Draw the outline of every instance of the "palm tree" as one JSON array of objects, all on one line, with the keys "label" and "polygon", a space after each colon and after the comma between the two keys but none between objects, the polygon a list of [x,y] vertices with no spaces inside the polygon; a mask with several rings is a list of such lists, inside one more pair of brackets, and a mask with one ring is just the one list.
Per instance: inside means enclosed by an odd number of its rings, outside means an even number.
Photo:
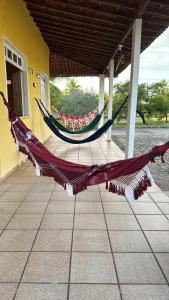
[{"label": "palm tree", "polygon": [[65,94],[69,94],[76,90],[79,90],[81,86],[79,85],[77,80],[74,78],[68,78],[67,82],[66,83],[66,87],[64,91]]}]

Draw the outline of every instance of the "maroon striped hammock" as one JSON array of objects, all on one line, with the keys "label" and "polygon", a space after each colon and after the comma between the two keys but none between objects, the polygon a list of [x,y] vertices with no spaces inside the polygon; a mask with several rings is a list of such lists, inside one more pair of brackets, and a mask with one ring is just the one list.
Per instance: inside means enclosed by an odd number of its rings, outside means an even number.
[{"label": "maroon striped hammock", "polygon": [[150,162],[154,162],[154,157],[161,156],[162,161],[163,163],[163,156],[169,148],[169,142],[159,146],[155,146],[152,150],[138,157],[113,162],[104,164],[87,165],[79,164],[60,159],[52,154],[34,135],[25,125],[15,112],[11,110],[2,92],[0,93],[3,99],[4,103],[7,107],[9,112],[9,119],[11,123],[11,130],[19,151],[25,154],[32,163],[36,169],[36,174],[39,176],[48,176],[53,177],[58,184],[62,185],[69,195],[74,195],[84,190],[89,186],[106,183],[106,189],[110,192],[125,196],[129,202],[137,199],[146,191],[148,187],[152,185],[153,180],[147,165]]}]

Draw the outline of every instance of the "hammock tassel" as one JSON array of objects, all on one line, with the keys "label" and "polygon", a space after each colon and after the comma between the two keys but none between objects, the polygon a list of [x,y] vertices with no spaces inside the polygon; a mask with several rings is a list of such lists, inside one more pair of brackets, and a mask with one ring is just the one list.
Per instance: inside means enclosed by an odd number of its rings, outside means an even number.
[{"label": "hammock tassel", "polygon": [[36,163],[35,164],[35,168],[36,176],[41,176],[41,170],[40,166]]},{"label": "hammock tassel", "polygon": [[67,191],[69,196],[71,197],[75,196],[73,194],[73,189],[72,185],[67,183],[66,186],[66,191]]}]

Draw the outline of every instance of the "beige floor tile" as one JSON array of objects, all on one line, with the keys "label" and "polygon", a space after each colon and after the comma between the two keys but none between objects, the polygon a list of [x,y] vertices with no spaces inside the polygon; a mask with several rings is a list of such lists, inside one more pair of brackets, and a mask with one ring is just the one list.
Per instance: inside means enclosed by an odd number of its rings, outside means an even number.
[{"label": "beige floor tile", "polygon": [[169,231],[145,231],[145,234],[154,252],[169,252]]},{"label": "beige floor tile", "polygon": [[26,196],[27,192],[14,192],[10,191],[12,192],[9,191],[8,193],[8,191],[4,193],[3,194],[0,198],[0,201],[10,201],[8,202],[12,201],[17,202],[24,200],[25,196]]},{"label": "beige floor tile", "polygon": [[18,176],[20,177],[16,177],[13,181],[13,183],[17,183],[21,184],[19,183],[28,184],[32,184],[36,182],[36,177],[30,176],[29,177],[23,176],[24,177]]},{"label": "beige floor tile", "polygon": [[14,213],[19,206],[20,204],[20,202],[12,202],[6,201],[2,202],[1,200],[0,205],[0,213]]},{"label": "beige floor tile", "polygon": [[[98,185],[99,189],[101,192],[105,192],[108,193],[106,189],[106,185],[107,184],[103,183]],[[111,193],[110,193],[111,195],[113,194]]]},{"label": "beige floor tile", "polygon": [[142,232],[140,231],[109,231],[112,248],[114,252],[149,252],[151,251],[145,238]]},{"label": "beige floor tile", "polygon": [[11,220],[7,227],[7,229],[38,229],[39,226],[42,218],[44,216],[41,214],[15,214],[13,218]]},{"label": "beige floor tile", "polygon": [[41,229],[72,229],[73,225],[73,214],[46,214],[44,217],[44,218],[41,225]]},{"label": "beige floor tile", "polygon": [[149,195],[146,193],[144,193],[140,198],[139,196],[139,200],[138,198],[135,203],[145,202],[148,203],[152,203],[153,201],[150,196],[151,195]]},{"label": "beige floor tile", "polygon": [[[120,202],[126,202],[126,198],[125,197],[120,195],[114,194],[105,190],[105,187],[104,189],[104,190],[100,192],[103,203],[105,201]],[[103,185],[105,186],[105,184]]]},{"label": "beige floor tile", "polygon": [[8,190],[9,191],[23,192],[27,192],[31,190],[33,188],[33,184],[29,184],[25,183],[26,184],[20,183],[13,183],[15,184],[11,184]]},{"label": "beige floor tile", "polygon": [[6,214],[8,213],[1,214],[3,213],[0,213],[0,229],[4,229],[7,224],[12,216],[12,213],[8,214],[10,213]]},{"label": "beige floor tile", "polygon": [[159,208],[161,209],[164,214],[169,214],[169,202],[167,203],[158,203]]},{"label": "beige floor tile", "polygon": [[153,199],[155,202],[169,202],[169,198],[162,192],[159,190],[159,192],[149,192],[149,194]]},{"label": "beige floor tile", "polygon": [[17,284],[11,283],[0,283],[0,299],[3,300],[9,300],[13,299],[17,286]]},{"label": "beige floor tile", "polygon": [[117,283],[113,262],[112,255],[109,253],[73,253],[72,256],[71,278],[71,282],[74,283]]},{"label": "beige floor tile", "polygon": [[101,203],[102,202],[86,202],[80,201],[76,203],[76,208],[75,212],[78,213],[103,213],[103,209]]},{"label": "beige floor tile", "polygon": [[53,183],[51,184],[55,183],[54,179],[51,177],[47,177],[39,176],[41,177],[36,177],[36,183],[44,183],[46,184]]},{"label": "beige floor tile", "polygon": [[119,202],[103,202],[104,210],[105,213],[120,214],[133,214],[133,213],[128,203],[126,202],[127,203]]},{"label": "beige floor tile", "polygon": [[169,230],[169,223],[165,217],[166,216],[160,215],[138,215],[137,217],[140,224],[144,231],[145,230]]},{"label": "beige floor tile", "polygon": [[158,260],[158,261],[160,264],[164,273],[165,273],[165,277],[166,275],[168,282],[169,280],[169,253],[157,253],[156,256]]},{"label": "beige floor tile", "polygon": [[26,284],[22,283],[19,288],[17,293],[16,300],[66,300],[67,298],[67,285],[57,284]]},{"label": "beige floor tile", "polygon": [[84,191],[86,192],[82,192],[77,195],[77,201],[101,201],[99,192],[94,192]]},{"label": "beige floor tile", "polygon": [[17,213],[44,213],[47,206],[48,202],[44,202],[42,201],[40,202],[26,202],[22,203],[17,211]]},{"label": "beige floor tile", "polygon": [[122,299],[120,297],[118,286],[114,285],[107,285],[101,284],[103,285],[95,284],[72,284],[70,287],[70,293],[69,300],[113,300],[118,300]]},{"label": "beige floor tile", "polygon": [[152,203],[142,203],[136,202],[131,204],[132,208],[133,209],[135,214],[162,214],[160,210],[159,209],[156,204]]},{"label": "beige floor tile", "polygon": [[38,191],[45,192],[52,192],[54,188],[55,184],[53,183],[46,184],[42,183],[37,183],[35,184],[34,184],[32,188],[32,192],[40,192]]},{"label": "beige floor tile", "polygon": [[106,218],[109,231],[110,230],[140,230],[140,228],[134,216],[132,215],[120,215],[106,214]]},{"label": "beige floor tile", "polygon": [[4,192],[8,189],[10,189],[8,188],[12,185],[9,183],[2,182],[1,184],[0,182],[0,191],[3,192]]},{"label": "beige floor tile", "polygon": [[38,191],[40,192],[29,192],[25,198],[25,200],[23,201],[27,202],[31,201],[30,202],[34,201],[32,202],[37,201],[45,201],[43,202],[49,201],[51,194],[51,192],[42,192]]},{"label": "beige floor tile", "polygon": [[55,190],[52,194],[51,199],[51,201],[61,201],[65,200],[67,201],[74,200],[75,198],[74,196],[72,197],[69,196],[66,191],[65,192],[62,186],[61,189],[63,191],[59,191]]},{"label": "beige floor tile", "polygon": [[87,189],[90,193],[91,190],[93,193],[93,191],[98,192],[99,190],[98,185],[93,185],[95,186],[88,186]]},{"label": "beige floor tile", "polygon": [[164,300],[168,300],[169,298],[169,287],[165,285],[121,285],[123,300]]},{"label": "beige floor tile", "polygon": [[74,201],[70,200],[68,201],[50,201],[50,202],[47,209],[46,213],[74,213]]},{"label": "beige floor tile", "polygon": [[95,229],[99,230],[101,229],[105,230],[106,228],[105,220],[103,214],[76,214],[75,219],[75,229]]},{"label": "beige floor tile", "polygon": [[116,253],[114,254],[115,258],[116,266],[119,278],[120,283],[127,283],[148,284],[153,284],[166,283],[162,273],[152,253]]},{"label": "beige floor tile", "polygon": [[85,230],[75,230],[73,236],[73,251],[81,251],[106,252],[110,252],[110,246],[108,238],[107,231]]},{"label": "beige floor tile", "polygon": [[5,230],[2,234],[0,238],[0,251],[30,251],[36,234],[36,230]]},{"label": "beige floor tile", "polygon": [[50,283],[67,282],[68,280],[69,268],[69,264],[70,254],[68,253],[55,253],[39,252],[35,253],[31,253],[26,269],[23,276],[23,282],[43,282]]},{"label": "beige floor tile", "polygon": [[37,236],[33,249],[33,251],[70,251],[71,249],[71,242],[72,234],[71,230],[40,230]]},{"label": "beige floor tile", "polygon": [[1,252],[0,255],[0,282],[17,282],[19,281],[26,262],[26,260],[28,256],[28,252]]},{"label": "beige floor tile", "polygon": [[148,191],[148,195],[149,193],[160,192],[160,188],[155,184],[154,184],[150,187],[149,187]]}]

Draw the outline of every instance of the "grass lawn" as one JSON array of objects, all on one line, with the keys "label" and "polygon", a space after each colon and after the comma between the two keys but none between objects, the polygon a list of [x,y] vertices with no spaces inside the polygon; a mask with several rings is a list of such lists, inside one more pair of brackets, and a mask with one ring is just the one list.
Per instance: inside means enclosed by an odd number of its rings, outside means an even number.
[{"label": "grass lawn", "polygon": [[[163,119],[159,121],[158,122],[157,118],[153,118],[149,119],[146,120],[147,124],[143,124],[141,119],[138,117],[137,116],[136,123],[136,128],[169,128],[169,121],[167,124],[165,120],[166,119]],[[116,121],[115,121],[114,125],[113,123],[113,127],[116,128],[126,127],[127,122],[123,119],[124,120]],[[107,120],[107,118],[105,118],[105,123]]]}]

